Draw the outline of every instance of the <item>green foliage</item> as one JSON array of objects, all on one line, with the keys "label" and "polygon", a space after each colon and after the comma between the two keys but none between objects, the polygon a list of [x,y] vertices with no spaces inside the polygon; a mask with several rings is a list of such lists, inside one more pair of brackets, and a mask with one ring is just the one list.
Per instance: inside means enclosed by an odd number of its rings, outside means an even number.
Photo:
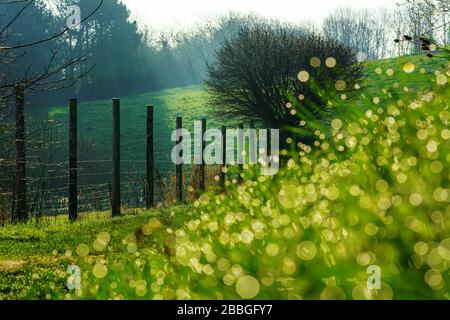
[{"label": "green foliage", "polygon": [[[420,73],[422,59],[411,57],[405,62],[384,61],[393,69],[394,76],[372,74],[364,91],[348,92],[349,98],[333,105],[337,113],[326,132],[315,130],[316,142],[311,145],[300,144],[300,152],[286,154],[289,159],[276,177],[261,177],[258,168],[247,168],[243,185],[231,185],[226,194],[204,194],[190,207],[175,208],[156,216],[148,215],[120,219],[83,222],[78,225],[56,227],[58,231],[68,230],[60,237],[68,237],[77,230],[87,236],[72,238],[69,254],[50,236],[51,224],[41,232],[25,233],[26,239],[49,239],[48,250],[56,245],[59,253],[43,262],[15,252],[13,248],[23,246],[12,229],[29,227],[9,227],[0,233],[1,237],[12,238],[11,243],[2,249],[0,266],[11,271],[2,274],[0,295],[6,298],[77,299],[321,299],[449,299],[450,281],[448,272],[450,265],[449,157],[450,121],[449,61],[439,70],[428,67],[425,74]],[[82,269],[82,288],[76,292],[65,288],[66,268],[69,261]],[[381,290],[366,287],[367,268],[372,265],[381,267]],[[388,80],[391,76],[401,81],[403,89],[400,98]],[[416,81],[408,82],[418,76],[424,79],[423,86],[415,87]],[[415,71],[406,75],[404,70],[411,71],[410,59],[414,59]],[[112,229],[116,223],[124,225]]]}]

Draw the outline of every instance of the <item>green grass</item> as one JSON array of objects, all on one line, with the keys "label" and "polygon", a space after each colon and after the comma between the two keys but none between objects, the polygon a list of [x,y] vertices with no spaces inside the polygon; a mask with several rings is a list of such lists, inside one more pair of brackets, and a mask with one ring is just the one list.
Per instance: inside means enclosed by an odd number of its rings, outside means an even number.
[{"label": "green grass", "polygon": [[[149,103],[154,105],[154,126],[155,160],[157,169],[163,173],[167,173],[173,169],[171,163],[170,156],[173,144],[170,140],[172,131],[175,127],[176,116],[183,116],[183,126],[192,132],[193,121],[206,117],[208,121],[208,127],[220,129],[222,125],[237,125],[233,121],[221,119],[212,113],[212,106],[208,106],[208,96],[201,86],[189,86],[145,93],[121,98],[121,135],[122,157],[123,161],[132,160],[145,160],[146,126],[146,107]],[[427,88],[435,70],[446,64],[444,59],[438,57],[430,59],[421,55],[366,63],[365,73],[368,80],[363,82],[361,91],[356,91],[349,97],[356,97],[354,105],[366,104],[367,100],[361,99],[360,94],[368,98],[377,95],[382,99],[390,99],[389,95],[400,95],[404,96],[414,94],[418,90]],[[112,154],[112,104],[110,100],[80,102],[78,117],[80,141],[94,147],[89,149],[97,155],[97,159],[110,159]],[[31,115],[43,119],[55,120],[63,125],[62,134],[66,134],[69,114],[68,106],[57,106],[38,110],[30,109]],[[416,72],[406,75],[402,70],[403,65],[411,60],[416,66]],[[394,76],[389,77],[385,75],[387,68],[393,68]],[[384,74],[379,75],[374,72],[379,66]],[[144,164],[138,164],[138,171],[144,171]],[[408,84],[411,94],[404,91]],[[421,68],[425,69],[425,74],[420,73]],[[394,88],[394,83],[398,83],[398,87]]]},{"label": "green grass", "polygon": [[[438,85],[436,79],[450,79],[449,60],[430,60],[417,56],[368,63],[368,75],[361,89],[347,92],[349,99],[335,102],[336,114],[329,131],[316,133],[315,146],[302,146],[302,152],[295,154],[285,153],[289,160],[276,177],[259,177],[257,168],[248,168],[243,185],[230,185],[227,194],[206,193],[191,206],[154,211],[113,219],[94,215],[72,225],[61,218],[43,220],[40,225],[8,226],[0,230],[0,298],[63,299],[232,299],[450,299],[450,226],[449,195],[450,83]],[[65,287],[68,265],[79,265],[82,273],[81,290],[71,291]],[[381,267],[381,290],[370,290],[366,288],[367,268],[370,264]],[[412,74],[401,70],[407,61],[412,61],[417,69]],[[384,73],[390,66],[395,73],[392,77]],[[383,68],[383,75],[375,74],[375,67]],[[419,73],[422,67],[427,69],[426,73]]]},{"label": "green grass", "polygon": [[[93,213],[82,215],[77,223],[73,224],[68,224],[65,216],[49,217],[42,218],[38,223],[31,223],[23,225],[11,226],[6,226],[0,229],[0,260],[11,259],[24,259],[43,256],[52,256],[54,251],[63,254],[68,250],[74,251],[79,243],[92,243],[97,234],[103,231],[109,231],[113,234],[119,236],[123,236],[129,233],[133,233],[137,228],[148,220],[150,216],[155,216],[157,212],[142,212],[141,210],[140,214],[132,215],[126,215],[120,218],[111,219],[109,214],[105,212]],[[121,244],[113,241],[114,250],[117,250],[116,245]],[[158,216],[162,213],[158,211]]]},{"label": "green grass", "polygon": [[[398,58],[366,62],[366,74],[368,79],[367,83],[369,87],[369,91],[374,93],[382,91],[382,89],[388,89],[393,94],[405,94],[404,87],[406,86],[416,91],[417,92],[430,87],[430,80],[434,78],[434,72],[446,67],[448,63],[447,59],[442,56],[436,56],[433,58],[429,58],[423,55],[415,55],[411,56],[406,56]],[[414,71],[411,73],[405,73],[403,67],[409,62],[414,63]],[[389,68],[393,70],[393,75],[391,76],[387,75],[386,72]],[[375,72],[378,67],[382,71],[381,75]],[[399,84],[398,88],[394,87],[395,82]]]},{"label": "green grass", "polygon": [[[108,212],[91,213],[82,215],[76,223],[69,223],[64,216],[42,218],[39,222],[20,225],[0,227],[0,299],[22,298],[33,299],[45,299],[45,295],[54,292],[58,295],[52,297],[65,298],[61,294],[61,288],[65,288],[67,276],[66,272],[69,265],[83,265],[77,254],[77,249],[80,244],[93,244],[99,234],[107,232],[111,238],[108,244],[107,254],[111,256],[121,256],[127,249],[127,245],[123,243],[124,239],[135,239],[137,230],[152,218],[157,217],[162,221],[170,221],[172,225],[176,226],[180,216],[190,210],[188,206],[183,206],[166,209],[143,211],[131,211],[118,218],[111,218]],[[27,284],[35,283],[39,278],[40,282],[36,286],[37,290],[22,296]],[[90,259],[105,257],[104,250],[90,252]],[[153,240],[146,238],[140,244],[151,246]]]},{"label": "green grass", "polygon": [[[191,87],[170,89],[127,97],[121,98],[121,129],[122,159],[127,160],[145,160],[146,126],[146,107],[149,103],[154,105],[154,126],[155,160],[160,171],[167,171],[170,160],[170,151],[172,147],[170,142],[171,132],[175,127],[175,120],[177,116],[183,116],[187,125],[207,114],[208,110],[206,103],[207,97],[198,85]],[[79,109],[79,125],[80,135],[85,138],[89,137],[90,143],[96,144],[97,153],[109,159],[111,157],[112,143],[112,110],[110,100],[81,103]],[[66,124],[68,120],[68,107],[54,107],[49,110],[48,117]]]},{"label": "green grass", "polygon": [[[220,119],[211,115],[211,107],[207,105],[208,97],[201,86],[188,86],[188,87],[168,89],[121,98],[121,132],[122,160],[145,160],[146,126],[146,106],[150,104],[154,105],[154,127],[155,161],[158,169],[162,172],[168,172],[171,168],[170,156],[173,145],[171,141],[171,132],[175,129],[176,117],[183,116],[183,127],[193,132],[193,124],[195,120],[199,120],[203,117],[207,118],[209,127],[219,128],[225,123]],[[101,100],[103,101],[80,102],[78,113],[79,139],[95,147],[95,152],[101,159],[110,159],[112,147],[112,104],[110,100]],[[64,125],[63,133],[67,132],[66,127],[68,122],[69,110],[67,105],[40,109],[35,115],[39,118],[46,118],[56,121]]]},{"label": "green grass", "polygon": [[[124,97],[121,100],[121,150],[122,200],[130,199],[132,207],[143,188],[143,184],[146,168],[146,133],[147,105],[152,104],[154,108],[154,156],[156,177],[158,182],[160,177],[170,185],[174,169],[171,159],[171,152],[174,144],[171,140],[171,135],[175,127],[177,116],[183,116],[183,127],[193,132],[193,122],[204,117],[208,119],[208,127],[220,127],[227,123],[211,115],[211,107],[207,105],[208,97],[201,86],[189,86],[181,88],[175,88]],[[98,201],[105,209],[109,204],[109,200],[98,193],[108,191],[106,186],[110,181],[112,150],[112,100],[106,100],[86,102],[79,100],[78,113],[78,131],[79,147],[78,154],[80,179],[79,183],[80,187],[102,184],[102,188],[97,189],[98,199],[84,201],[81,210],[100,210],[94,206]],[[55,130],[53,141],[56,150],[50,150],[45,157],[51,158],[53,162],[60,162],[67,161],[67,157],[69,110],[68,106],[54,106],[28,110],[29,126],[40,125],[42,121],[49,120]],[[55,166],[53,175],[59,177],[52,181],[57,184],[53,188],[65,186],[65,166]],[[157,184],[155,193],[158,202],[168,201],[170,197],[160,184]],[[40,144],[29,143],[29,154],[39,153]],[[41,175],[39,166],[28,171],[30,175]],[[185,176],[189,177],[191,173],[191,167],[186,165]],[[47,214],[54,214],[58,208],[48,208]],[[64,198],[66,194],[61,194],[54,197]],[[44,140],[41,136],[38,140]]]},{"label": "green grass", "polygon": [[[346,92],[348,97],[346,101],[335,103],[342,107],[337,111],[343,116],[353,111],[348,109],[349,105],[364,110],[369,106],[374,105],[373,98],[378,98],[381,104],[399,99],[410,100],[415,99],[417,95],[430,89],[435,78],[435,71],[446,67],[448,63],[447,59],[442,56],[436,56],[433,58],[429,58],[424,55],[415,55],[411,56],[405,56],[397,58],[365,62],[364,75],[361,82],[359,83],[360,89],[351,88],[350,92]],[[403,69],[406,63],[412,63],[415,70],[411,73],[405,73]],[[388,70],[392,70],[392,75],[388,75]]]}]

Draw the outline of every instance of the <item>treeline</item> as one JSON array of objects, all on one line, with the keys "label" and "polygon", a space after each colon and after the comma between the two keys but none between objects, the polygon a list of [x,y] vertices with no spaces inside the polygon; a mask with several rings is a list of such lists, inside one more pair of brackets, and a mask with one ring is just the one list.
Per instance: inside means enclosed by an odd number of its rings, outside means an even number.
[{"label": "treeline", "polygon": [[361,60],[367,59],[373,60],[418,53],[424,49],[421,45],[421,41],[400,41],[406,39],[416,39],[425,38],[429,41],[444,45],[450,44],[450,2],[446,0],[406,0],[396,6],[396,10],[380,9],[365,9],[341,8],[334,11],[325,18],[322,25],[322,32],[326,38],[336,40],[348,47],[357,49]]},{"label": "treeline", "polygon": [[[28,92],[36,92],[36,99],[41,105],[65,101],[70,95],[85,100],[91,100],[121,96],[158,89],[202,83],[207,76],[207,65],[216,62],[216,54],[226,39],[230,39],[246,26],[256,20],[269,20],[250,15],[231,14],[205,21],[196,28],[179,32],[157,33],[144,26],[139,26],[130,17],[130,12],[120,0],[27,0],[0,4],[0,25],[3,30],[1,40],[9,45],[28,43],[50,37],[66,27],[72,5],[80,6],[82,22],[80,26],[48,41],[14,51],[13,56],[0,53],[2,62],[1,79],[18,82],[36,75],[44,74],[56,66],[60,66],[60,72],[56,72],[51,81],[40,81],[27,85]],[[336,41],[347,47],[357,50],[359,59],[377,59],[413,53],[421,49],[417,44],[404,42],[395,44],[393,39],[402,38],[405,33],[414,36],[424,34],[445,43],[450,43],[448,2],[437,0],[409,0],[395,11],[380,10],[370,11],[363,9],[342,9],[332,12],[323,22],[321,26],[304,27],[320,34],[326,39]],[[92,14],[101,1],[100,9]],[[74,79],[69,82],[62,79]]]},{"label": "treeline", "polygon": [[[213,61],[215,52],[225,37],[230,36],[239,29],[245,18],[232,15],[209,21],[197,29],[174,33],[158,34],[147,28],[139,28],[136,22],[130,19],[130,13],[126,6],[118,0],[104,0],[98,11],[92,13],[101,0],[63,0],[52,2],[41,0],[29,0],[0,5],[0,25],[7,28],[6,42],[15,46],[25,43],[31,43],[43,38],[47,39],[66,27],[67,22],[72,13],[69,9],[73,4],[81,8],[81,20],[87,19],[76,28],[43,43],[14,50],[11,62],[2,64],[2,79],[8,79],[18,83],[35,75],[41,75],[56,65],[63,66],[57,76],[48,82],[27,85],[28,92],[36,92],[35,98],[41,105],[65,101],[70,95],[85,100],[92,100],[106,98],[165,88],[201,83],[205,78],[207,62]],[[60,86],[62,80],[68,78],[75,80]],[[65,61],[77,61],[64,67]],[[7,27],[6,22],[14,21]],[[7,59],[2,54],[2,60]]]}]

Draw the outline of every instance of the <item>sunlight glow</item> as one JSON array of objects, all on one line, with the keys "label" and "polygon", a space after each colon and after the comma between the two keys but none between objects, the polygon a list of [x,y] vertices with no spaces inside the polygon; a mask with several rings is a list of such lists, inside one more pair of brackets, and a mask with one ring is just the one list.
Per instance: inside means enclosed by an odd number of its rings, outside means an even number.
[{"label": "sunlight glow", "polygon": [[223,1],[213,0],[171,0],[157,1],[135,0],[122,0],[129,8],[131,12],[132,18],[137,20],[141,24],[145,24],[156,30],[178,30],[194,26],[209,17],[223,14],[230,11],[244,13],[256,13],[262,16],[281,19],[291,22],[299,22],[306,21],[314,23],[320,23],[324,17],[334,9],[340,7],[369,8],[376,8],[381,7],[394,8],[396,0],[318,0],[313,1],[307,0],[227,0]]}]

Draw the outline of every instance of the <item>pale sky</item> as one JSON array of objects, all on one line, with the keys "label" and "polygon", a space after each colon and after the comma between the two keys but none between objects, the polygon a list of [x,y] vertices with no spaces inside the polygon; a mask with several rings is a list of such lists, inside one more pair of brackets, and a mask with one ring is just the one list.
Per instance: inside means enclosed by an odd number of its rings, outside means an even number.
[{"label": "pale sky", "polygon": [[133,19],[137,19],[139,23],[144,23],[156,30],[161,31],[168,28],[176,30],[192,26],[201,21],[205,18],[233,11],[245,13],[253,12],[266,17],[276,18],[291,22],[309,21],[319,23],[332,10],[339,7],[372,8],[384,7],[387,8],[394,8],[396,3],[400,0],[122,0],[128,7],[131,11]]}]

